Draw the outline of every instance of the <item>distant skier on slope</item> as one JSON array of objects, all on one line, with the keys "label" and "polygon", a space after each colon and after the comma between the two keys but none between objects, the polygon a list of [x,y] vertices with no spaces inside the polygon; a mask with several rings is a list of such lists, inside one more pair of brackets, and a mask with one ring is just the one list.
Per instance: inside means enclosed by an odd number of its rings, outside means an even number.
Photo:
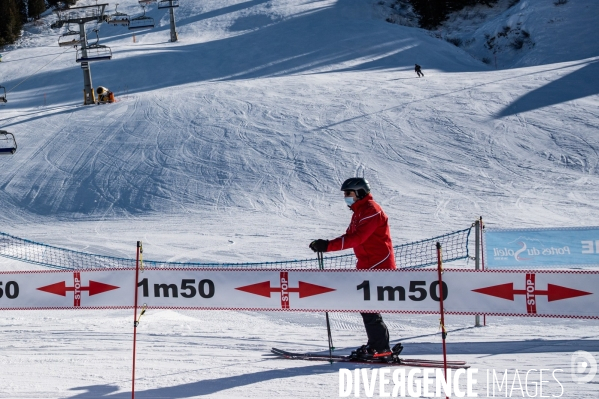
[{"label": "distant skier on slope", "polygon": [[[356,268],[360,270],[383,269],[389,270],[396,269],[395,260],[388,222],[388,218],[380,206],[373,199],[368,182],[363,178],[348,178],[342,185],[340,190],[344,192],[345,202],[353,212],[351,222],[344,235],[332,240],[319,239],[310,243],[309,247],[315,252],[329,252],[352,248],[357,258]],[[391,358],[391,351],[389,347],[389,333],[381,315],[377,313],[361,313],[369,342],[351,353],[354,358],[365,359],[380,358],[380,359]],[[393,349],[398,355],[402,348],[401,344],[397,344]]]},{"label": "distant skier on slope", "polygon": [[421,70],[421,66],[417,64],[415,64],[415,72],[417,73],[418,77],[424,77],[424,75]]}]

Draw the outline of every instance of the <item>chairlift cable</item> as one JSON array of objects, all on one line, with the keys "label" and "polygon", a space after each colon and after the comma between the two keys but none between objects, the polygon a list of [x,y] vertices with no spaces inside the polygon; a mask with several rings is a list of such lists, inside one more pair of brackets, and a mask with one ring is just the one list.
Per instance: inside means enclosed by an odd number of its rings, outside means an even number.
[{"label": "chairlift cable", "polygon": [[32,76],[36,74],[43,69],[62,55],[69,50],[71,48],[67,48],[66,50],[61,53],[57,56],[37,70],[29,75],[24,79],[16,85],[11,88],[11,89],[7,91],[7,94],[23,83],[27,80]]},{"label": "chairlift cable", "polygon": [[[18,62],[30,59],[31,58],[39,58],[48,57],[56,54],[58,53],[51,53],[49,54],[44,54],[36,56],[22,58],[16,59],[11,59],[1,62],[7,62],[5,63],[14,62]],[[44,46],[40,46],[37,48],[56,48],[56,45],[45,45]],[[61,35],[57,35],[55,36],[59,36]]]}]

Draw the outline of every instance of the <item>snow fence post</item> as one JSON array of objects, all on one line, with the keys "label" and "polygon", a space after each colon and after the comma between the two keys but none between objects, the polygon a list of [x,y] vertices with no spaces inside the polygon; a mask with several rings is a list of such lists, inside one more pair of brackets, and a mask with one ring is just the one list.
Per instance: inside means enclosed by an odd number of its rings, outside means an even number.
[{"label": "snow fence post", "polygon": [[447,385],[447,364],[446,341],[446,337],[447,335],[444,323],[444,309],[443,302],[444,292],[442,278],[442,260],[441,243],[437,241],[436,245],[437,251],[438,276],[439,298],[440,307],[442,339],[443,356],[444,370],[444,377]]},{"label": "snow fence post", "polygon": [[[480,244],[481,264],[481,270],[485,271],[484,252],[484,238],[483,240],[484,234],[484,225],[483,221],[482,216],[479,217],[480,227]],[[486,314],[483,314],[483,325],[486,326]]]},{"label": "snow fence post", "polygon": [[[474,222],[475,232],[475,270],[480,270],[480,222],[481,221],[477,220]],[[481,326],[480,321],[480,315],[476,314],[478,315],[475,315],[475,327],[479,327]]]},{"label": "snow fence post", "polygon": [[136,265],[135,276],[134,299],[134,320],[133,327],[134,325],[133,336],[133,345],[132,368],[132,399],[136,398],[135,397],[135,371],[136,349],[136,329],[139,323],[139,319],[145,312],[145,306],[138,318],[137,314],[138,304],[138,279],[139,277],[140,263],[144,264],[143,263],[143,249],[141,241],[137,241]]}]

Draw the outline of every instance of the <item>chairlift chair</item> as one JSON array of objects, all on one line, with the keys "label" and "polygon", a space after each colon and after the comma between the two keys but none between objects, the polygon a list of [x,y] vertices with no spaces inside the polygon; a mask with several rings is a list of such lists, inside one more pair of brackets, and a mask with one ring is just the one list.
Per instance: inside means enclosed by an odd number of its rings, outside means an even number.
[{"label": "chairlift chair", "polygon": [[11,155],[15,153],[17,149],[17,144],[15,138],[13,134],[3,130],[0,130],[0,155]]},{"label": "chairlift chair", "polygon": [[3,86],[0,86],[0,102],[7,103],[6,90],[7,89]]},{"label": "chairlift chair", "polygon": [[[96,32],[97,39],[95,43],[86,47],[85,49],[81,48],[77,50],[76,62],[87,62],[109,60],[112,58],[112,53],[110,47],[103,45],[99,45],[99,38],[98,29],[94,29],[95,34]],[[84,56],[84,49],[86,53]]]},{"label": "chairlift chair", "polygon": [[58,29],[63,27],[64,25],[64,21],[60,20],[57,20],[50,25],[51,29]]},{"label": "chairlift chair", "polygon": [[64,18],[65,20],[65,16],[63,10],[55,10],[58,19],[49,26],[53,29],[58,29],[63,27],[65,23]]},{"label": "chairlift chair", "polygon": [[131,30],[149,28],[154,28],[155,24],[154,19],[151,17],[146,17],[145,14],[145,6],[143,6],[143,13],[141,16],[133,18],[130,19],[128,29]]},{"label": "chairlift chair", "polygon": [[78,31],[74,31],[67,28],[67,32],[61,35],[58,40],[58,45],[61,47],[73,47],[78,46],[80,42],[80,38],[79,37],[80,33]]},{"label": "chairlift chair", "polygon": [[128,15],[124,13],[118,12],[118,3],[116,3],[115,9],[115,13],[110,15],[109,18],[107,22],[114,25],[129,25],[129,17]]},{"label": "chairlift chair", "polygon": [[173,8],[179,7],[179,1],[177,0],[162,0],[158,2],[158,6],[157,7],[158,9]]}]

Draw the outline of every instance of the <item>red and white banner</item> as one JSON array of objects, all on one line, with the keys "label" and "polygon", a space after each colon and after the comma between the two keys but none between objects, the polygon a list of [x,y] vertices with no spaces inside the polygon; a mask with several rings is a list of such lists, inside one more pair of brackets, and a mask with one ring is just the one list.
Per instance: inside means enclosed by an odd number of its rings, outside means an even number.
[{"label": "red and white banner", "polygon": [[[222,269],[146,269],[138,275],[138,303],[149,308],[278,311],[417,313],[439,313],[440,290],[436,270],[361,271],[353,270],[256,270]],[[552,317],[599,318],[599,271],[475,271],[446,269],[443,274],[443,290],[444,306],[446,314],[475,314]],[[135,270],[131,269],[23,272],[0,272],[0,309],[132,308],[134,303]]]},{"label": "red and white banner", "polygon": [[129,308],[133,307],[135,274],[134,270],[115,269],[108,270],[46,271],[14,272],[0,272],[0,309],[56,309],[79,308]]}]

